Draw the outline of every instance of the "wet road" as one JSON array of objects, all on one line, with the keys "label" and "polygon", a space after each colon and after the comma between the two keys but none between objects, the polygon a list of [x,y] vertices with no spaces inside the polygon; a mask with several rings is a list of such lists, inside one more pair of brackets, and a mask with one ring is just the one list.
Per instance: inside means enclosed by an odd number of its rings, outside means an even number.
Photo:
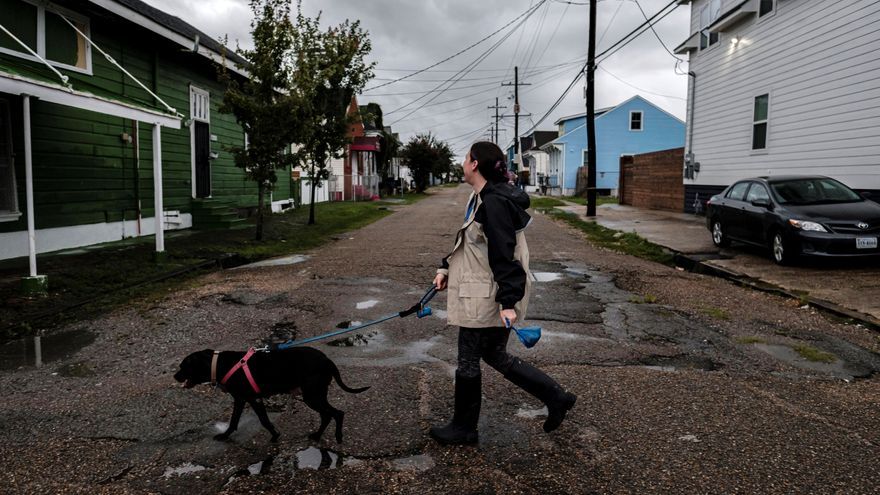
[{"label": "wet road", "polygon": [[312,336],[351,322],[364,321],[400,310],[418,300],[432,279],[435,265],[449,247],[468,193],[464,187],[444,190],[363,229],[348,234],[304,258],[211,274],[163,297],[133,302],[130,308],[62,330],[74,333],[40,339],[44,365],[32,367],[33,340],[3,347],[0,381],[4,399],[0,405],[0,492],[169,493],[708,493],[873,493],[880,482],[879,338],[876,332],[827,318],[787,300],[592,247],[580,235],[537,214],[528,234],[536,281],[528,323],[544,327],[542,342],[529,351],[511,340],[511,351],[547,370],[580,399],[559,431],[544,435],[541,405],[485,366],[480,446],[451,448],[436,445],[425,435],[428,427],[449,417],[457,333],[444,322],[445,293],[436,297],[432,317],[396,319],[364,331],[360,337],[315,345],[336,361],[348,386],[373,388],[356,396],[331,386],[330,403],[346,412],[343,444],[337,444],[329,434],[317,444],[305,436],[317,427],[319,417],[296,398],[276,396],[266,404],[282,439],[273,445],[249,408],[229,442],[215,442],[211,437],[224,428],[233,404],[228,396],[205,385],[186,391],[171,379],[181,358],[203,348],[239,350],[266,342]]}]

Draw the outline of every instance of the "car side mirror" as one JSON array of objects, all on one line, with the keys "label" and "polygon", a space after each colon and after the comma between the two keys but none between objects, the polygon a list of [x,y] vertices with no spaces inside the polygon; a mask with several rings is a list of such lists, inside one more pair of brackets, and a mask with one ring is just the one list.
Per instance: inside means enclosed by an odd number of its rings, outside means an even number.
[{"label": "car side mirror", "polygon": [[761,199],[757,200],[753,200],[751,203],[753,206],[767,208],[767,209],[771,209],[771,204],[769,200],[764,199]]},{"label": "car side mirror", "polygon": [[870,192],[866,191],[860,193],[860,196],[865,199],[870,199],[872,198],[872,194]]}]

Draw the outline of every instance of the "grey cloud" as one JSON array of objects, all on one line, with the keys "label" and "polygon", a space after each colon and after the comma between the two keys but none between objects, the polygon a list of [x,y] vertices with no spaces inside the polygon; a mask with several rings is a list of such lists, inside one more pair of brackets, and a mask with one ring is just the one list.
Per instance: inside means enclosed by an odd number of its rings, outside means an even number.
[{"label": "grey cloud", "polygon": [[[322,12],[322,25],[336,24],[346,19],[359,19],[370,35],[373,49],[370,59],[378,62],[376,77],[367,87],[374,86],[408,73],[390,69],[417,69],[429,66],[487,35],[518,15],[539,0],[434,0],[422,1],[378,0],[338,0],[326,1],[304,0],[304,9],[309,16]],[[458,137],[472,130],[489,129],[492,112],[488,107],[497,95],[512,112],[512,101],[507,100],[511,88],[502,88],[499,83],[513,79],[511,65],[519,64],[522,73],[534,71],[533,67],[553,65],[586,56],[588,16],[586,7],[550,1],[536,12],[521,28],[464,79],[489,78],[475,81],[462,81],[435,99],[433,103],[454,100],[442,105],[428,106],[394,126],[404,140],[421,131],[430,130],[443,139]],[[650,31],[603,62],[602,66],[640,91],[601,71],[597,72],[597,106],[602,107],[617,104],[638,93],[684,120],[687,77],[673,73],[674,61]],[[243,46],[249,46],[250,13],[245,0],[145,0],[151,4],[180,17],[215,37],[226,35],[232,40],[240,39]],[[397,113],[393,111],[417,98],[419,94],[403,95],[398,94],[430,90],[440,83],[425,80],[441,80],[452,76],[454,72],[440,72],[460,69],[500,38],[496,37],[431,71],[413,77],[411,81],[395,83],[359,96],[360,104],[373,101],[382,105],[388,124],[402,117],[419,103]],[[598,6],[598,33],[605,36],[598,48],[599,53],[645,20],[633,0],[601,0]],[[521,106],[524,113],[532,112],[534,120],[544,114],[576,74],[580,65],[572,65],[541,85],[536,84],[550,76],[546,70],[522,78],[536,86],[521,88]],[[687,7],[680,7],[655,27],[671,50],[689,35],[689,12]],[[558,117],[584,111],[583,84],[579,83],[564,101],[541,125],[540,129],[553,129],[553,123]],[[668,0],[639,0],[649,16],[664,6]],[[475,132],[473,136],[466,135],[453,141],[454,148],[463,148],[469,140],[484,137]],[[511,141],[514,135],[511,130],[502,134],[502,147]],[[521,118],[520,132],[532,127],[528,118]],[[549,37],[558,23],[560,28],[549,46]],[[506,119],[502,127],[512,128],[512,119]],[[482,83],[487,86],[456,89]],[[532,52],[530,67],[524,65]]]}]

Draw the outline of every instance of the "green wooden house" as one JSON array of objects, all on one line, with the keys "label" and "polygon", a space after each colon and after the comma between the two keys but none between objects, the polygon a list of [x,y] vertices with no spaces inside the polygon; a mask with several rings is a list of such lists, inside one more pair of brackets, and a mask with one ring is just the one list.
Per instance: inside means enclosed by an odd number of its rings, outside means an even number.
[{"label": "green wooden house", "polygon": [[[0,0],[0,259],[31,256],[31,277],[37,277],[36,254],[137,236],[156,235],[156,251],[164,251],[164,230],[228,226],[239,220],[233,209],[256,205],[256,187],[236,168],[226,146],[243,144],[247,137],[232,116],[218,112],[224,89],[217,79],[221,66],[240,79],[248,76],[245,61],[193,26],[137,0],[84,0],[74,1]],[[276,209],[290,203],[290,180],[280,180],[273,194]]]}]

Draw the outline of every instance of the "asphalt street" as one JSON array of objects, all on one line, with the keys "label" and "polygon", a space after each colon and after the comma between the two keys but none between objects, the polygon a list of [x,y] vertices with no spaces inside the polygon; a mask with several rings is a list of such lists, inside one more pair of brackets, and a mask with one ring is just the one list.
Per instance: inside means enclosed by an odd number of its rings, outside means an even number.
[{"label": "asphalt street", "polygon": [[875,493],[880,480],[880,335],[870,329],[840,321],[786,299],[591,246],[579,233],[536,212],[527,233],[535,285],[526,324],[543,327],[541,343],[529,351],[511,339],[511,351],[542,368],[580,398],[559,431],[544,434],[542,405],[484,365],[484,395],[478,447],[440,447],[427,436],[428,426],[446,420],[451,413],[457,330],[444,323],[445,293],[433,300],[433,316],[392,320],[347,338],[313,344],[336,362],[347,385],[372,387],[356,396],[331,385],[330,402],[346,412],[343,443],[337,444],[329,433],[317,444],[307,438],[319,419],[298,397],[276,396],[266,403],[281,438],[274,444],[248,407],[239,430],[225,443],[211,438],[224,428],[232,409],[232,398],[206,385],[185,390],[171,378],[183,356],[204,348],[234,350],[318,334],[408,308],[425,292],[461,221],[469,188],[439,188],[428,198],[297,258],[209,274],[161,297],[133,301],[129,307],[41,338],[42,367],[33,366],[33,339],[5,346],[7,369],[0,371],[0,459],[0,492],[17,493],[734,493]]}]

